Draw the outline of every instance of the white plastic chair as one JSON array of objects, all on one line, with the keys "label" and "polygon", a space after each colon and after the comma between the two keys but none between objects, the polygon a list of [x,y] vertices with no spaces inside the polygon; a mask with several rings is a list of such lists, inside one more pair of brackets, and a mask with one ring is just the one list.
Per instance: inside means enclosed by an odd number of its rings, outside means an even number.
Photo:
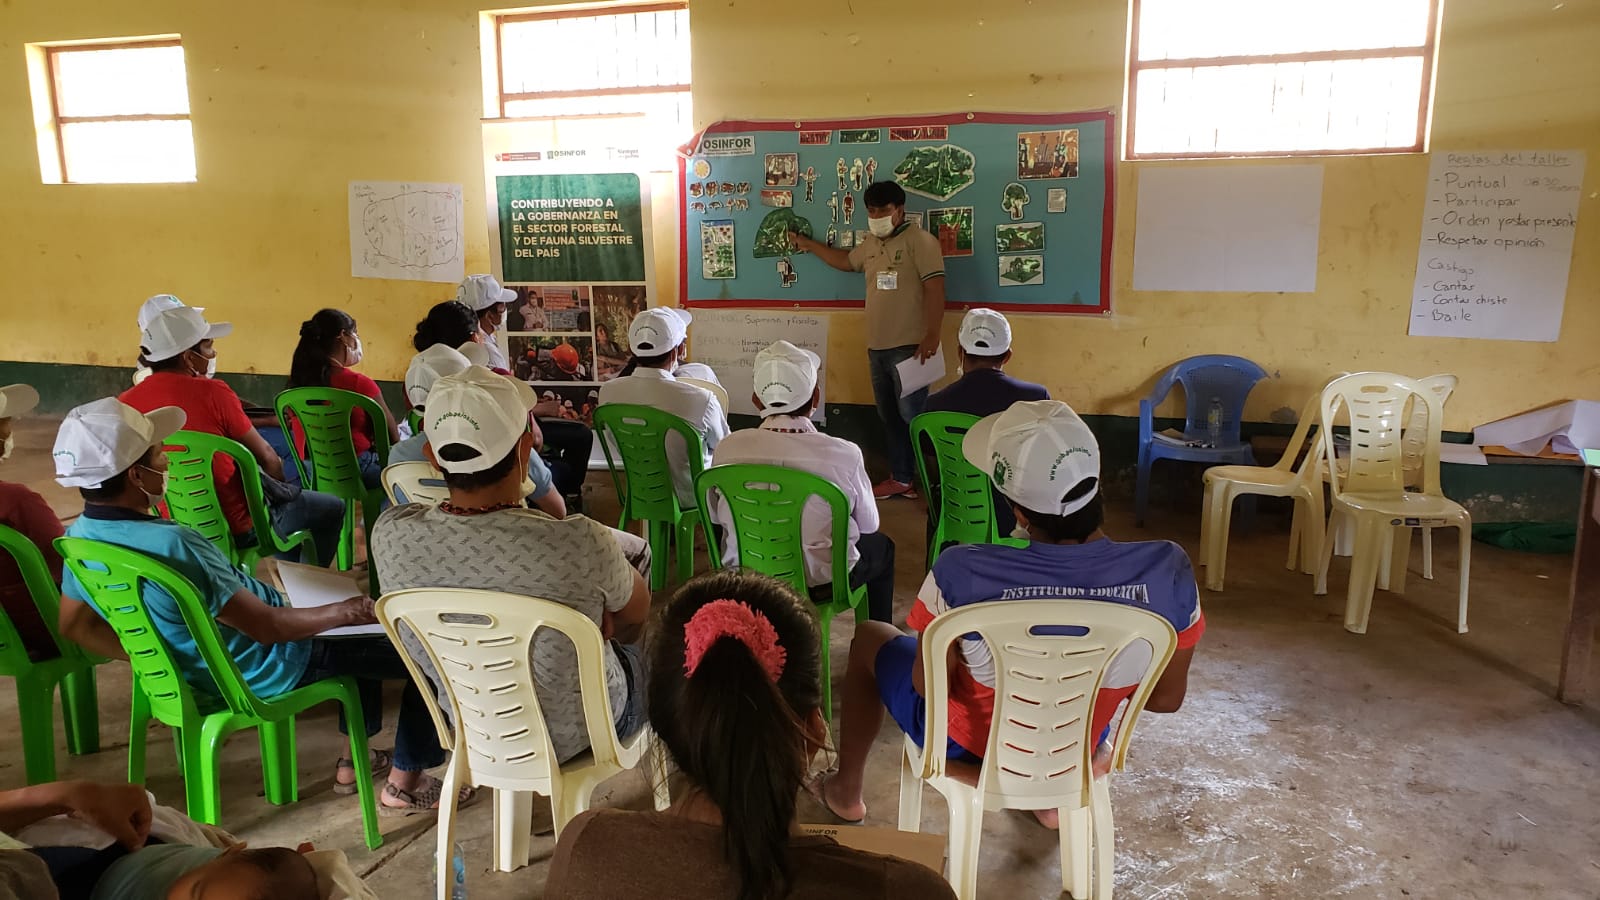
[{"label": "white plastic chair", "polygon": [[391,504],[400,505],[411,503],[435,504],[448,499],[449,494],[441,472],[427,461],[408,461],[390,464],[383,469],[380,478],[384,490]]},{"label": "white plastic chair", "polygon": [[720,384],[706,380],[689,377],[676,377],[677,381],[707,390],[716,396],[725,415],[728,413],[729,396],[725,388]]},{"label": "white plastic chair", "polygon": [[1314,574],[1324,538],[1324,522],[1320,439],[1311,444],[1299,469],[1294,465],[1318,416],[1320,392],[1311,396],[1305,404],[1296,428],[1279,460],[1272,467],[1233,465],[1213,467],[1205,471],[1200,560],[1206,567],[1205,587],[1212,591],[1222,591],[1233,503],[1238,496],[1251,495],[1294,498],[1294,507],[1286,568],[1293,570],[1298,560],[1304,574]]},{"label": "white plastic chair", "polygon": [[[926,753],[908,738],[902,763],[899,828],[912,832],[920,830],[922,781],[945,796],[949,810],[948,856],[950,882],[962,900],[975,898],[983,812],[1001,809],[1059,809],[1062,885],[1080,900],[1110,900],[1113,885],[1114,829],[1107,777],[1095,778],[1091,769],[1097,735],[1091,733],[1093,705],[1108,666],[1120,651],[1142,640],[1152,649],[1112,740],[1114,768],[1121,768],[1137,717],[1176,647],[1176,633],[1162,617],[1136,608],[1103,601],[1059,599],[980,603],[939,615],[921,635],[921,662],[927,686],[925,744],[935,751]],[[985,755],[975,788],[946,774],[948,682],[947,647],[971,631],[980,634],[996,657],[995,707]],[[1082,635],[1036,635],[1039,626],[1074,626]]]},{"label": "white plastic chair", "polygon": [[[1460,535],[1458,632],[1466,632],[1471,534],[1471,516],[1458,504],[1443,496],[1439,479],[1439,449],[1443,402],[1438,394],[1421,381],[1390,373],[1360,373],[1336,379],[1323,390],[1321,406],[1323,452],[1329,460],[1334,458],[1332,427],[1342,407],[1350,420],[1350,454],[1346,464],[1328,466],[1332,495],[1329,532],[1352,518],[1356,526],[1345,620],[1346,630],[1365,634],[1379,571],[1388,559],[1394,577],[1387,579],[1397,592],[1403,589],[1411,527],[1457,527]],[[1409,420],[1408,404],[1424,404],[1426,420],[1420,470],[1422,483],[1420,491],[1407,491],[1402,430]],[[1315,593],[1324,595],[1333,542],[1326,540],[1315,586]]]},{"label": "white plastic chair", "polygon": [[[484,786],[494,791],[495,870],[509,872],[528,864],[534,791],[550,797],[556,836],[573,817],[587,809],[593,789],[609,777],[643,762],[654,789],[656,809],[667,808],[667,781],[645,758],[653,740],[648,726],[625,743],[617,734],[606,684],[602,637],[597,625],[577,611],[556,602],[496,592],[464,589],[410,589],[387,594],[376,603],[377,615],[427,701],[444,747],[452,752],[440,800],[437,852],[438,872],[449,872],[457,798],[462,785]],[[530,657],[536,629],[549,628],[567,637],[574,645],[590,751],[558,766],[537,696]],[[398,628],[402,623],[422,644],[451,707],[448,722],[426,673],[404,648]],[[448,900],[450,879],[439,878],[439,900]]]},{"label": "white plastic chair", "polygon": [[[1402,437],[1402,452],[1404,457],[1405,485],[1409,490],[1421,490],[1423,483],[1423,472],[1426,455],[1426,438],[1429,433],[1426,404],[1414,403]],[[1458,385],[1458,376],[1451,374],[1436,374],[1419,380],[1422,384],[1438,396],[1441,405],[1446,404]],[[1423,578],[1433,580],[1432,526],[1423,525],[1421,529],[1423,554]],[[1406,553],[1389,562],[1391,572],[1397,571],[1402,586],[1407,566]],[[1383,579],[1386,583],[1396,584],[1392,576]],[[1409,539],[1404,546],[1409,550]]]}]

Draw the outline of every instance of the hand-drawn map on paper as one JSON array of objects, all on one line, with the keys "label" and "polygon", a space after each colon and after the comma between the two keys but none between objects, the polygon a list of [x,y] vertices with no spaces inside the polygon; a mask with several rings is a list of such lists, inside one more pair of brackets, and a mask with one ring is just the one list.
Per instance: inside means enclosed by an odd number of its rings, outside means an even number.
[{"label": "hand-drawn map on paper", "polygon": [[455,283],[464,276],[462,186],[458,184],[352,181],[349,186],[349,210],[352,277]]}]

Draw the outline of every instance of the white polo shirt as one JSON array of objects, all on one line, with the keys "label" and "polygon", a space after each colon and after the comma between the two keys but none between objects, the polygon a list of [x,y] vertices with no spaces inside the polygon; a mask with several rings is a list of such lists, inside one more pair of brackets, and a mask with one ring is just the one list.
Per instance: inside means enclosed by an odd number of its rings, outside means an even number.
[{"label": "white polo shirt", "polygon": [[[774,414],[763,421],[759,429],[742,430],[728,436],[715,450],[713,465],[744,463],[782,466],[818,475],[841,489],[850,505],[848,564],[852,569],[861,556],[855,544],[859,535],[878,531],[879,515],[859,447],[849,441],[817,432],[809,418]],[[808,585],[812,587],[832,582],[832,521],[829,507],[818,497],[808,500],[802,518]],[[726,503],[717,497],[712,508],[712,519],[725,529],[724,565],[737,565],[737,545]]]},{"label": "white polo shirt", "polygon": [[482,345],[487,352],[487,368],[510,371],[510,364],[505,351],[500,345],[498,334],[488,334],[479,329],[478,334],[481,339]]},{"label": "white polo shirt", "polygon": [[[677,381],[673,374],[660,369],[639,366],[631,376],[616,378],[601,385],[599,392],[599,405],[620,403],[648,406],[682,418],[701,435],[708,456],[729,433],[726,417],[716,396],[705,389]],[[681,504],[688,508],[697,508],[683,440],[675,434],[668,434],[666,441],[667,455],[673,471],[675,489]]]}]

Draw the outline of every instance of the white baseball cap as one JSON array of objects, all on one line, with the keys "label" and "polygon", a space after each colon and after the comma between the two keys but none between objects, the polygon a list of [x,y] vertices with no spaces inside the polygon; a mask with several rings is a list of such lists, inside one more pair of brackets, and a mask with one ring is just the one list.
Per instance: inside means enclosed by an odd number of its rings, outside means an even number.
[{"label": "white baseball cap", "polygon": [[142,330],[141,345],[145,352],[145,359],[152,362],[166,360],[194,347],[204,340],[222,337],[231,333],[233,327],[228,323],[208,323],[199,309],[180,305],[157,312]]},{"label": "white baseball cap", "polygon": [[1001,493],[1027,510],[1052,515],[1068,515],[1086,506],[1098,491],[1098,484],[1081,496],[1066,500],[1068,494],[1084,480],[1100,477],[1100,455],[1097,440],[1083,420],[1065,402],[1049,400],[1015,402],[1009,409],[978,421],[966,434],[962,447],[965,458],[980,470],[988,473]]},{"label": "white baseball cap", "polygon": [[629,326],[628,337],[631,349],[635,355],[649,357],[664,355],[682,343],[687,335],[687,327],[692,320],[692,314],[686,309],[659,306],[646,309],[636,315]]},{"label": "white baseball cap", "polygon": [[459,284],[456,299],[475,312],[480,312],[498,303],[509,303],[516,299],[516,292],[503,287],[492,274],[477,274],[469,276]]},{"label": "white baseball cap", "polygon": [[459,373],[474,364],[464,354],[444,344],[435,344],[414,356],[408,367],[404,381],[407,397],[413,407],[420,407],[425,404],[428,393],[439,378]]},{"label": "white baseball cap", "polygon": [[105,398],[75,408],[69,412],[60,427],[53,451],[57,482],[66,487],[98,488],[108,479],[129,469],[153,447],[184,426],[186,419],[185,411],[176,407],[160,407],[145,415],[115,398]]},{"label": "white baseball cap", "polygon": [[[465,474],[482,471],[496,465],[509,454],[529,427],[529,414],[539,401],[531,387],[523,382],[503,376],[481,367],[470,367],[458,373],[438,379],[427,397],[424,428],[438,465],[447,472]],[[449,461],[439,453],[447,445],[459,445],[477,451],[477,455],[465,460]]]},{"label": "white baseball cap", "polygon": [[485,344],[472,340],[468,340],[455,349],[474,366],[489,367],[489,351]]},{"label": "white baseball cap", "polygon": [[1011,328],[1005,316],[995,310],[980,307],[968,310],[962,321],[959,332],[959,344],[967,353],[982,356],[998,356],[1010,350],[1011,342]]},{"label": "white baseball cap", "polygon": [[6,419],[25,415],[33,410],[38,405],[40,397],[36,389],[26,384],[14,384],[0,388],[0,419]]},{"label": "white baseball cap", "polygon": [[753,379],[756,393],[762,404],[761,417],[789,413],[809,402],[817,385],[820,357],[813,352],[796,346],[787,341],[780,340],[758,352],[755,358]]},{"label": "white baseball cap", "polygon": [[[157,294],[146,299],[141,306],[137,317],[138,327],[142,331],[147,327],[150,321],[158,314],[169,309],[182,308],[187,305],[173,294]],[[204,313],[204,308],[196,307],[197,311]]]}]

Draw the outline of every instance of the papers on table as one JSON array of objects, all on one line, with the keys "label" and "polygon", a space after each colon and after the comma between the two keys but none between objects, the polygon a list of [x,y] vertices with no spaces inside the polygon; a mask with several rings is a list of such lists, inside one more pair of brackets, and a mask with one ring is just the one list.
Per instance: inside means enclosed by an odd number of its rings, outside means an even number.
[{"label": "papers on table", "polygon": [[1470,444],[1448,443],[1440,443],[1440,459],[1442,463],[1452,463],[1483,466],[1488,465],[1487,460],[1481,448]]},{"label": "papers on table", "polygon": [[1474,429],[1474,443],[1479,446],[1503,446],[1515,453],[1530,456],[1538,456],[1548,444],[1553,452],[1576,455],[1581,448],[1600,446],[1600,401],[1574,400],[1510,417]]},{"label": "papers on table", "polygon": [[946,374],[946,363],[941,344],[936,353],[925,362],[919,362],[915,356],[898,363],[896,367],[901,383],[901,397],[907,396],[922,388],[932,385]]},{"label": "papers on table", "polygon": [[[345,572],[279,560],[277,564],[278,577],[290,605],[297,608],[314,608],[340,602],[351,597],[363,594],[362,586]],[[340,627],[321,632],[322,637],[347,637],[381,635],[385,633],[381,624],[376,623],[369,625]]]}]

